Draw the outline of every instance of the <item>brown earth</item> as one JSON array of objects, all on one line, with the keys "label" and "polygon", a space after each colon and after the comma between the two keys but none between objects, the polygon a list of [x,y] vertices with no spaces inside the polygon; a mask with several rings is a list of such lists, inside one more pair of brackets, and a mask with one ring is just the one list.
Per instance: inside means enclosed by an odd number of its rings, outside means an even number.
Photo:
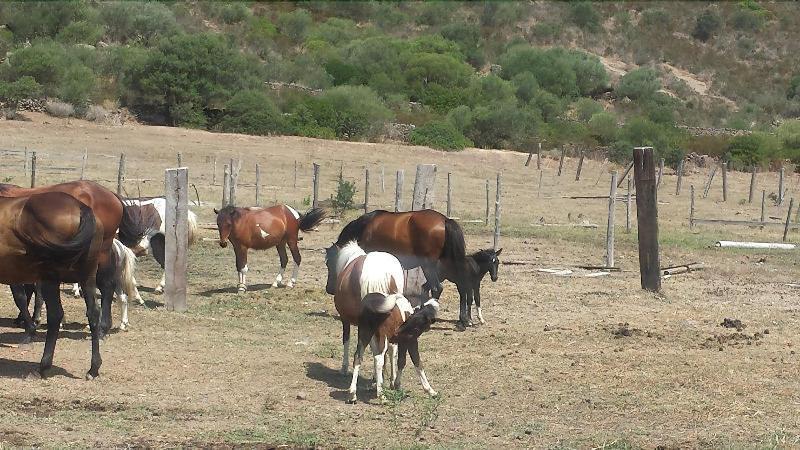
[{"label": "brown earth", "polygon": [[[274,251],[251,254],[248,294],[236,296],[232,251],[218,247],[214,230],[203,229],[205,239],[190,250],[190,311],[184,314],[167,312],[151,290],[161,274],[152,259],[140,259],[139,277],[148,306],[131,308],[131,331],[112,334],[102,345],[104,364],[98,381],[83,381],[90,349],[83,327],[83,303],[64,295],[67,325],[56,347],[55,374],[44,380],[26,379],[41,358],[43,331],[31,349],[19,348],[20,330],[10,326],[16,311],[7,289],[0,293],[0,444],[11,446],[76,447],[275,446],[279,445],[360,448],[460,447],[479,448],[555,447],[670,448],[701,447],[789,448],[800,445],[800,362],[794,350],[800,325],[800,290],[786,285],[800,279],[798,252],[724,250],[710,247],[717,239],[778,241],[783,228],[687,227],[689,185],[701,192],[707,171],[685,177],[682,195],[676,196],[674,171],[666,170],[659,204],[662,265],[700,261],[705,269],[664,279],[662,296],[640,291],[634,233],[624,234],[625,205],[617,202],[617,264],[623,270],[604,277],[556,276],[535,270],[603,264],[607,200],[565,200],[564,195],[607,195],[612,164],[585,161],[581,182],[573,181],[577,160],[567,159],[563,177],[555,176],[558,160],[544,159],[541,191],[535,161],[525,169],[525,154],[472,150],[451,154],[410,146],[337,142],[289,137],[255,137],[170,128],[134,126],[109,127],[30,114],[31,122],[0,122],[0,181],[27,184],[21,154],[4,150],[37,150],[39,183],[77,179],[81,153],[88,149],[87,176],[115,188],[118,154],[127,153],[127,190],[132,196],[160,194],[164,168],[172,166],[179,151],[205,205],[191,207],[209,224],[222,189],[212,183],[211,166],[216,155],[218,185],[224,158],[240,156],[245,160],[238,195],[241,204],[253,204],[254,163],[261,163],[263,202],[285,201],[301,209],[310,192],[310,162],[322,164],[322,197],[330,195],[343,160],[345,177],[356,180],[362,200],[364,166],[372,170],[370,206],[391,208],[394,196],[394,170],[406,169],[405,203],[409,202],[415,163],[439,164],[437,208],[444,210],[445,172],[453,172],[453,214],[464,220],[485,217],[485,182],[502,172],[502,259],[533,262],[528,265],[503,265],[498,283],[484,283],[485,325],[456,332],[457,302],[454,286],[446,286],[441,322],[422,338],[422,359],[439,399],[427,399],[411,369],[404,374],[405,399],[395,395],[389,405],[379,405],[364,379],[356,406],[344,403],[349,378],[339,375],[341,329],[331,300],[324,292],[325,271],[321,249],[333,240],[343,224],[324,225],[305,236],[300,281],[295,289],[269,289],[278,264]],[[729,202],[721,203],[720,180],[716,178],[708,199],[697,198],[698,217],[758,219],[761,206],[746,204],[749,174],[730,172]],[[464,223],[470,250],[491,245],[491,229],[482,224]],[[761,174],[758,189],[776,190],[776,174]],[[741,331],[719,326],[724,318],[736,318],[748,326]],[[767,215],[786,219],[786,206],[769,205]],[[797,192],[797,176],[789,178],[790,196]],[[385,192],[381,191],[380,168],[385,167]],[[300,168],[295,190],[293,168],[296,160]],[[600,225],[596,228],[568,226],[577,223]],[[368,358],[364,376],[372,377]]]}]

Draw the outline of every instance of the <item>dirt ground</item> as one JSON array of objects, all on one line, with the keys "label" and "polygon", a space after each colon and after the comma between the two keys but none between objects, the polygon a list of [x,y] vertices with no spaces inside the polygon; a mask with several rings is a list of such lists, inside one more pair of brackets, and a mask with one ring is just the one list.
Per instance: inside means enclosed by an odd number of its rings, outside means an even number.
[{"label": "dirt ground", "polygon": [[[324,293],[325,271],[322,249],[334,240],[343,224],[326,224],[303,238],[300,280],[294,289],[269,289],[279,264],[275,251],[251,253],[248,293],[236,295],[232,249],[217,246],[215,230],[202,229],[202,241],[190,249],[190,310],[183,314],[168,312],[152,289],[161,274],[153,259],[140,259],[137,275],[147,306],[131,308],[131,331],[113,333],[102,345],[101,378],[92,382],[82,380],[90,362],[82,302],[64,295],[66,326],[56,347],[54,375],[44,380],[27,379],[42,355],[44,330],[30,349],[17,346],[22,334],[10,322],[17,315],[8,290],[0,291],[0,447],[153,447],[206,446],[392,448],[790,448],[800,446],[800,359],[796,353],[800,323],[800,290],[787,284],[800,282],[798,251],[727,250],[712,247],[720,239],[780,242],[783,228],[688,226],[690,184],[697,188],[696,215],[703,218],[758,219],[761,191],[776,192],[777,174],[758,174],[758,202],[746,203],[750,174],[730,172],[729,201],[722,203],[719,173],[707,198],[700,198],[708,169],[684,177],[681,196],[675,196],[676,174],[667,168],[661,188],[659,209],[662,266],[703,261],[704,269],[663,280],[663,296],[640,291],[633,210],[633,232],[625,234],[625,202],[616,204],[616,263],[623,271],[592,279],[576,265],[603,265],[608,200],[561,198],[572,195],[608,195],[611,171],[625,169],[587,159],[581,181],[574,181],[577,161],[569,158],[559,178],[556,158],[544,158],[542,174],[519,153],[473,150],[452,154],[401,145],[334,142],[290,137],[256,137],[137,125],[108,127],[29,114],[30,122],[0,121],[0,181],[27,185],[21,150],[36,151],[38,184],[77,179],[84,149],[88,155],[87,176],[115,189],[118,154],[126,152],[126,191],[131,195],[157,195],[163,192],[163,169],[174,165],[179,151],[203,204],[190,206],[209,225],[221,196],[222,163],[232,157],[244,159],[237,200],[240,204],[254,204],[254,163],[261,163],[263,203],[286,202],[302,210],[310,194],[311,162],[322,164],[321,197],[330,196],[343,161],[345,177],[357,181],[359,202],[363,202],[363,170],[371,168],[371,206],[392,208],[396,169],[405,169],[404,203],[409,205],[415,163],[438,164],[436,209],[444,210],[445,173],[453,172],[453,215],[464,221],[485,218],[485,180],[490,179],[493,203],[495,174],[502,171],[502,260],[531,263],[501,266],[499,282],[484,281],[484,325],[456,332],[458,305],[454,286],[446,285],[440,321],[421,340],[422,358],[438,399],[427,399],[412,369],[404,373],[405,396],[393,395],[388,405],[378,404],[366,380],[373,374],[368,356],[356,406],[344,403],[349,378],[339,374],[341,329],[330,297]],[[491,246],[491,227],[464,222],[469,250]],[[785,221],[786,208],[768,200],[766,216]],[[539,272],[538,268],[573,268],[573,275],[565,277]],[[799,193],[796,174],[786,179],[789,196]],[[741,320],[740,328],[721,327],[725,318]],[[213,185],[213,158],[217,157],[217,185]],[[294,188],[295,160],[300,168]],[[797,230],[788,239],[797,243]]]}]

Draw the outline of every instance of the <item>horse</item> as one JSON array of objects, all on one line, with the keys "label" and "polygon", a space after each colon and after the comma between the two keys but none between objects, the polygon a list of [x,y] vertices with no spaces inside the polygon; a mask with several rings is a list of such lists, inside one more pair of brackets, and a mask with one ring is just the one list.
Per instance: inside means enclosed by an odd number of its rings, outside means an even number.
[{"label": "horse", "polygon": [[[132,209],[138,209],[143,218],[153,226],[147,233],[132,249],[136,256],[141,256],[151,252],[153,257],[162,269],[162,276],[158,285],[155,289],[155,293],[162,293],[166,283],[165,274],[165,222],[166,200],[163,196],[144,199],[126,199]],[[196,214],[188,209],[188,246],[194,245],[196,240],[198,227]]]},{"label": "horse", "polygon": [[33,188],[26,188],[9,184],[0,184],[0,197],[25,197],[35,194],[49,192],[61,192],[70,195],[92,210],[97,221],[101,223],[104,233],[98,261],[97,284],[101,293],[101,306],[100,329],[101,337],[111,329],[111,302],[114,294],[113,281],[114,262],[112,248],[115,236],[127,247],[133,247],[145,236],[152,225],[118,195],[98,184],[90,181],[82,180],[70,182]]},{"label": "horse", "polygon": [[[426,289],[430,291],[433,298],[439,299],[443,289],[438,271],[439,262],[444,262],[454,267],[464,264],[466,255],[464,234],[459,224],[455,221],[434,210],[427,209],[418,211],[394,213],[383,210],[377,210],[364,214],[346,225],[341,232],[335,244],[340,248],[355,239],[366,252],[381,251],[390,253],[397,257],[405,269],[421,267],[426,279]],[[466,297],[461,296],[459,322],[467,327],[469,321]]]},{"label": "horse", "polygon": [[[91,333],[92,348],[91,365],[86,377],[92,379],[97,377],[102,362],[99,349],[100,328],[99,313],[95,300],[96,281],[105,231],[102,223],[95,216],[92,209],[68,194],[60,192],[47,192],[14,198],[0,198],[0,283],[13,285],[38,284],[47,307],[47,333],[39,374],[43,377],[52,366],[54,351],[59,329],[63,316],[59,287],[61,282],[78,282],[84,287],[86,311]],[[23,342],[29,342],[36,331],[27,312],[27,305],[20,304],[26,298],[15,295],[15,301],[26,316],[26,335]]]},{"label": "horse", "polygon": [[248,249],[263,250],[276,247],[280,260],[280,270],[271,287],[279,287],[283,281],[283,277],[288,261],[286,246],[290,248],[295,266],[291,277],[286,287],[292,288],[296,281],[301,261],[301,257],[298,246],[299,231],[307,232],[312,231],[326,217],[326,210],[319,208],[312,208],[304,214],[300,214],[290,206],[281,204],[266,208],[256,207],[240,207],[228,206],[220,210],[215,209],[219,234],[219,245],[224,249],[229,241],[233,245],[236,267],[239,277],[237,292],[241,293],[247,290],[245,278],[248,271],[247,260]]},{"label": "horse", "polygon": [[[383,400],[383,369],[386,352],[390,349],[390,380],[393,386],[399,386],[399,367],[395,367],[395,356],[405,365],[405,351],[410,352],[424,390],[431,396],[437,395],[428,381],[419,359],[417,339],[426,328],[418,323],[428,321],[429,313],[421,314],[404,333],[399,333],[407,319],[413,315],[414,310],[399,289],[404,285],[403,269],[398,259],[389,253],[381,252],[366,253],[354,240],[341,248],[334,244],[326,249],[326,265],[329,272],[325,291],[334,296],[334,303],[341,320],[343,350],[342,373],[347,374],[349,354],[350,325],[358,325],[358,335],[353,374],[349,390],[348,403],[356,403],[357,381],[365,346],[369,343],[374,359],[374,374],[378,399]],[[432,298],[425,306],[435,305],[438,312],[438,302]]]},{"label": "horse", "polygon": [[489,272],[492,282],[496,282],[498,278],[498,271],[500,262],[498,258],[503,249],[496,250],[490,249],[482,250],[466,256],[464,264],[455,266],[447,262],[439,262],[439,272],[443,279],[453,282],[459,291],[460,297],[467,297],[467,316],[471,322],[467,324],[472,325],[471,320],[472,314],[471,310],[474,299],[477,310],[477,318],[481,324],[485,324],[480,303],[480,284],[485,275]]}]

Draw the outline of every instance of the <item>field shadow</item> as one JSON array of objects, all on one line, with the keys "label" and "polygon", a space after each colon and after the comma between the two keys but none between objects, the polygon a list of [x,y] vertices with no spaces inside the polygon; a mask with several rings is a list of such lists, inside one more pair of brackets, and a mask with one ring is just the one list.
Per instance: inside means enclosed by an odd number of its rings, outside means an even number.
[{"label": "field shadow", "polygon": [[312,311],[305,313],[305,314],[310,317],[315,317],[330,318],[334,319],[339,320],[339,316],[335,316],[330,313],[327,311]]},{"label": "field shadow", "polygon": [[[330,397],[338,401],[346,402],[349,398],[348,388],[352,379],[352,371],[345,375],[341,374],[338,369],[334,369],[317,362],[308,362],[305,364],[307,377],[314,380],[324,382],[330,387],[336,389],[330,393]],[[371,386],[372,380],[365,378],[359,374],[358,383],[357,399],[361,402],[367,402],[374,397],[374,391],[371,393],[363,389],[363,386],[367,386],[368,382]]]},{"label": "field shadow", "polygon": [[[235,286],[228,286],[230,287],[211,289],[200,292],[196,294],[204,297],[210,297],[217,294],[237,294],[239,289]],[[254,292],[263,291],[267,290],[272,289],[271,284],[256,284],[252,285],[248,285],[247,292]]]},{"label": "field shadow", "polygon": [[[14,378],[23,379],[32,374],[38,374],[39,366],[39,362],[21,361],[12,360],[4,358],[0,358],[0,378]],[[55,365],[46,371],[46,378],[50,378],[56,376],[62,376],[73,379],[80,379],[80,377],[75,376],[64,369]],[[33,376],[38,377],[38,375]]]}]

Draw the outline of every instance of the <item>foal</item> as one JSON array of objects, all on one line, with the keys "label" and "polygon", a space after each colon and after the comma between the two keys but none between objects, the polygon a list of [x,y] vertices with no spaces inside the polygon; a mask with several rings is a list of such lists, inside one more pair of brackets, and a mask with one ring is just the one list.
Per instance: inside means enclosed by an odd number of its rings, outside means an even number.
[{"label": "foal", "polygon": [[[378,398],[383,402],[383,368],[387,349],[391,348],[390,357],[390,380],[394,386],[399,384],[398,372],[394,365],[398,345],[402,345],[403,353],[407,350],[412,354],[412,360],[417,368],[423,388],[431,396],[437,395],[430,385],[420,364],[416,340],[425,327],[416,327],[421,330],[415,337],[413,331],[402,335],[397,333],[414,311],[407,299],[400,292],[400,286],[404,285],[403,269],[396,257],[384,252],[365,253],[356,242],[350,242],[341,249],[335,244],[326,249],[326,263],[328,271],[327,293],[334,295],[334,302],[343,326],[343,351],[342,372],[346,374],[349,355],[350,325],[358,325],[358,339],[352,379],[349,391],[349,403],[356,403],[357,381],[365,347],[369,342],[374,358],[374,373]],[[419,315],[414,323],[427,319]]]},{"label": "foal", "polygon": [[471,311],[473,299],[476,305],[478,319],[481,324],[485,323],[482,313],[480,301],[480,283],[488,272],[492,281],[496,282],[498,278],[499,258],[503,248],[498,250],[488,249],[479,251],[467,256],[460,266],[446,262],[439,262],[439,272],[442,278],[450,281],[456,284],[461,300],[462,305],[466,304],[466,312],[469,320],[466,325],[471,326],[472,315]]},{"label": "foal", "polygon": [[246,291],[247,255],[248,249],[265,250],[275,246],[279,255],[281,268],[271,287],[281,286],[288,261],[286,246],[290,249],[295,265],[291,278],[286,287],[293,287],[298,274],[301,257],[298,246],[299,231],[307,232],[312,231],[326,217],[326,210],[319,208],[314,208],[302,215],[288,205],[276,205],[268,208],[253,207],[241,208],[230,206],[214,211],[217,215],[217,224],[219,232],[219,245],[225,249],[229,240],[233,246],[239,278],[238,289],[240,293]]}]

